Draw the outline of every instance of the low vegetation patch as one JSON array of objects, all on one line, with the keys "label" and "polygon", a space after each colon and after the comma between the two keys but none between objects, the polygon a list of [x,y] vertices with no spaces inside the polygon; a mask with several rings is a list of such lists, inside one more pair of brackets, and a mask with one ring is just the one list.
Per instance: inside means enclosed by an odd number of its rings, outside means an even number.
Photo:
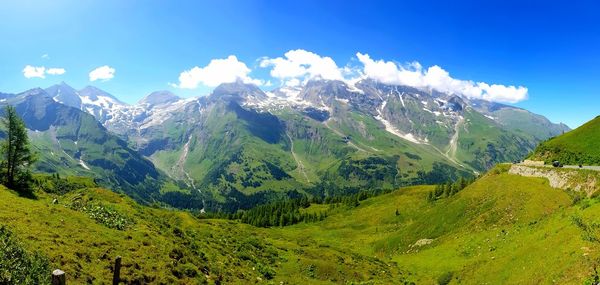
[{"label": "low vegetation patch", "polygon": [[85,200],[82,195],[76,195],[68,205],[68,207],[74,210],[83,212],[98,223],[112,229],[124,230],[135,223],[133,219],[121,213],[113,207],[109,205],[106,205],[100,202],[96,202]]},{"label": "low vegetation patch", "polygon": [[0,284],[49,284],[50,270],[50,266],[47,258],[38,252],[31,253],[25,250],[21,244],[7,227],[3,225],[0,228]]},{"label": "low vegetation patch", "polygon": [[86,177],[80,177],[72,176],[62,177],[57,173],[49,175],[43,174],[35,174],[33,177],[33,185],[38,189],[47,193],[53,194],[62,195],[72,192],[79,189],[98,187],[98,185],[94,182],[92,178]]}]

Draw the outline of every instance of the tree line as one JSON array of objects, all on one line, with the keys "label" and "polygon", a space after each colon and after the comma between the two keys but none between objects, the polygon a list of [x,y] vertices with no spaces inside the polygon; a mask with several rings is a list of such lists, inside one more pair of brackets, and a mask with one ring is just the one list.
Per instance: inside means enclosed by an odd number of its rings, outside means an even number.
[{"label": "tree line", "polygon": [[470,178],[466,178],[460,177],[457,181],[453,182],[449,181],[445,183],[436,185],[435,189],[429,192],[427,198],[428,201],[432,202],[442,198],[450,197],[456,194],[462,190],[475,181],[475,179]]},{"label": "tree line", "polygon": [[27,133],[24,121],[19,116],[15,108],[9,105],[5,107],[3,116],[0,120],[0,135],[3,135],[3,139],[0,143],[0,183],[11,189],[16,190],[22,193],[27,193],[31,191],[30,184],[32,177],[30,170],[30,166],[36,161],[36,157],[31,150]]},{"label": "tree line", "polygon": [[[279,200],[256,206],[247,210],[239,210],[234,213],[219,212],[198,214],[198,217],[203,219],[214,218],[237,220],[255,226],[260,227],[287,226],[303,222],[308,223],[320,221],[326,218],[330,210],[339,207],[353,208],[359,206],[361,201],[365,200],[372,197],[391,192],[393,190],[371,190],[361,191],[357,193],[335,196],[314,196],[310,198],[303,196],[300,198]],[[330,205],[327,209],[317,212],[307,212],[301,210],[308,208],[312,204]]]},{"label": "tree line", "polygon": [[234,213],[208,213],[202,214],[198,217],[205,218],[221,218],[234,220],[238,220],[244,223],[259,227],[286,226],[296,224],[302,222],[314,222],[322,220],[326,217],[326,212],[312,213],[308,213],[300,210],[307,208],[311,205],[311,201],[306,196],[299,199],[287,199],[256,206],[248,210],[239,210]]}]

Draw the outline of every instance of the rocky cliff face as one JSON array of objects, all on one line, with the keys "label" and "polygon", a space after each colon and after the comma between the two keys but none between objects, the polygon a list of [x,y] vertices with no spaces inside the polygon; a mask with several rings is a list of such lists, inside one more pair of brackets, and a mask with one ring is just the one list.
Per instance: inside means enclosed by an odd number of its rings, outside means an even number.
[{"label": "rocky cliff face", "polygon": [[512,165],[509,171],[510,174],[520,175],[527,177],[539,177],[548,179],[550,187],[585,193],[588,197],[600,190],[600,171],[556,168],[519,165]]}]

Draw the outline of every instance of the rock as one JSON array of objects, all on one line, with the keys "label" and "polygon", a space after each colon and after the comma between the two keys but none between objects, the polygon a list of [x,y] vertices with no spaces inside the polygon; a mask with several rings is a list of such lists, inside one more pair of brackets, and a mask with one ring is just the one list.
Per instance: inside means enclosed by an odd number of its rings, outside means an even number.
[{"label": "rock", "polygon": [[409,247],[420,247],[431,244],[434,240],[432,239],[421,239],[417,241],[416,240],[415,244],[414,244]]}]

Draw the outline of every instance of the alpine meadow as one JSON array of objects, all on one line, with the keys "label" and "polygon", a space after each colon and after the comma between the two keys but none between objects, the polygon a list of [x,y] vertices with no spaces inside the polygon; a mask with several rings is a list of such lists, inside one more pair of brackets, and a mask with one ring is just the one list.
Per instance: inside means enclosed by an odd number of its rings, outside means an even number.
[{"label": "alpine meadow", "polygon": [[585,2],[459,1],[218,1],[31,1],[6,1],[0,8],[0,284],[584,284],[600,284],[600,73],[598,4]]}]

